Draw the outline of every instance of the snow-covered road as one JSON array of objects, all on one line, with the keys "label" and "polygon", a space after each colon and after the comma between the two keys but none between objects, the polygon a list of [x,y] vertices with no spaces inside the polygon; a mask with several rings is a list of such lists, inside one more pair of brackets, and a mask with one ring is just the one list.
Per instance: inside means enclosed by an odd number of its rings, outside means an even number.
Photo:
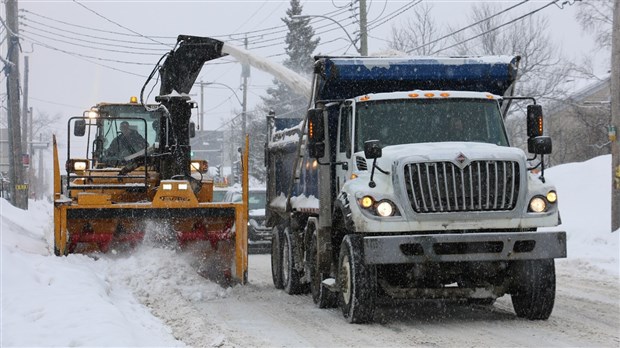
[{"label": "snow-covered road", "polygon": [[378,346],[593,346],[616,347],[620,345],[620,285],[612,278],[594,273],[578,263],[563,260],[557,261],[557,295],[555,309],[548,321],[532,321],[516,318],[508,295],[501,298],[492,306],[473,306],[435,301],[385,304],[378,310],[373,324],[357,325],[347,324],[339,309],[317,309],[308,295],[291,296],[274,288],[271,282],[269,255],[250,255],[250,285],[223,290],[219,295],[199,299],[187,295],[193,292],[178,289],[174,295],[167,287],[151,286],[152,291],[142,288],[137,292],[155,314],[172,327],[174,336],[189,346],[254,346],[319,347],[332,346],[345,347]]},{"label": "snow-covered road", "polygon": [[619,270],[620,230],[610,234],[610,207],[609,192],[611,181],[609,173],[610,155],[588,161],[551,168],[547,176],[556,182],[563,198],[561,207],[563,224],[557,228],[567,231],[568,258],[556,260],[557,288],[555,309],[548,321],[528,321],[515,317],[509,296],[501,298],[492,306],[469,306],[434,301],[392,304],[380,307],[373,324],[351,325],[345,321],[339,309],[322,310],[315,307],[309,295],[290,296],[272,286],[269,255],[251,255],[249,261],[249,285],[224,288],[199,276],[189,260],[174,251],[141,246],[132,253],[119,255],[71,255],[59,258],[52,254],[52,206],[49,202],[31,201],[29,211],[19,210],[0,198],[0,346],[47,347],[51,346],[122,347],[266,347],[428,346],[473,347],[506,346],[539,347],[543,346],[620,347],[620,285]]}]

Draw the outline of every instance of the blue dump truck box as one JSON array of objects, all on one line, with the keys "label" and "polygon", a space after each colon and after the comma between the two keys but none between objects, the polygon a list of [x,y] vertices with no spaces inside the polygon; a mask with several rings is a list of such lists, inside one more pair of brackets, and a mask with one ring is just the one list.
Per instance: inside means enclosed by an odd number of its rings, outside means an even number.
[{"label": "blue dump truck box", "polygon": [[439,58],[396,58],[392,59],[378,58],[319,58],[315,64],[315,72],[321,76],[317,100],[334,100],[352,98],[363,94],[400,91],[421,90],[454,90],[488,92],[498,95],[503,95],[509,89],[516,79],[519,57],[507,56],[493,56],[495,57]]}]

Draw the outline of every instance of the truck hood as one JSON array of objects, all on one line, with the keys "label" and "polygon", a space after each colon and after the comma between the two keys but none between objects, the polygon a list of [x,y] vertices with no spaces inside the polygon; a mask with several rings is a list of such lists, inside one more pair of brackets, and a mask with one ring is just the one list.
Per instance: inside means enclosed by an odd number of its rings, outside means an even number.
[{"label": "truck hood", "polygon": [[[523,151],[517,148],[508,147],[485,143],[463,142],[442,142],[440,143],[429,143],[407,144],[387,146],[382,149],[382,157],[377,159],[377,163],[383,170],[390,170],[392,166],[400,163],[413,162],[436,162],[445,161],[454,162],[456,161],[461,162],[465,165],[472,160],[510,160],[514,161],[525,162],[525,155]],[[371,169],[372,164],[372,160],[367,160],[368,169]],[[363,157],[363,152],[357,155]]]}]

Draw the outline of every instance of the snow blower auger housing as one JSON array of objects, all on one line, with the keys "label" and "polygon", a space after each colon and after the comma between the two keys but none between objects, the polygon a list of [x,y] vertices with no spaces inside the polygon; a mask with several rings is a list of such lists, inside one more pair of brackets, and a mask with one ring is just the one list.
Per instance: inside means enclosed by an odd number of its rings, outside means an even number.
[{"label": "snow blower auger housing", "polygon": [[[83,116],[69,118],[68,125],[66,174],[61,175],[56,137],[53,137],[54,168],[54,251],[56,255],[97,252],[122,251],[147,241],[159,245],[192,252],[201,260],[208,260],[207,269],[213,270],[213,262],[218,270],[206,272],[205,276],[219,280],[245,283],[247,279],[247,255],[248,139],[242,154],[243,199],[241,203],[213,203],[213,181],[208,178],[206,161],[192,161],[189,138],[195,134],[194,124],[190,121],[191,109],[197,106],[187,95],[205,61],[221,57],[222,42],[201,37],[179,36],[177,46],[163,57],[164,63],[157,66],[145,84],[159,71],[161,79],[160,93],[155,99],[158,104],[143,104],[133,96],[130,103],[101,103],[85,112]],[[85,151],[77,156],[75,151],[77,141]]]}]

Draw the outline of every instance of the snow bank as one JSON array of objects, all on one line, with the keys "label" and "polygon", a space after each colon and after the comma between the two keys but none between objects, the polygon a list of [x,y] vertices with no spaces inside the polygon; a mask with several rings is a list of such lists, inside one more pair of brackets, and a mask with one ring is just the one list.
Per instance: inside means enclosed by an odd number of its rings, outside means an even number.
[{"label": "snow bank", "polygon": [[568,256],[567,261],[583,264],[588,263],[594,272],[604,272],[619,276],[619,243],[620,231],[611,232],[611,155],[605,155],[583,162],[565,164],[548,169],[545,173],[546,179],[556,185],[558,196],[558,201],[562,223],[559,227],[549,229],[563,230],[567,232]]},{"label": "snow bank", "polygon": [[185,346],[173,337],[170,329],[150,313],[148,309],[138,301],[130,289],[119,285],[109,279],[109,268],[115,265],[104,259],[97,260],[83,255],[71,255],[67,257],[58,257],[51,255],[44,235],[52,229],[52,205],[46,202],[30,202],[29,211],[19,210],[0,198],[2,319],[1,328],[1,346]]}]

